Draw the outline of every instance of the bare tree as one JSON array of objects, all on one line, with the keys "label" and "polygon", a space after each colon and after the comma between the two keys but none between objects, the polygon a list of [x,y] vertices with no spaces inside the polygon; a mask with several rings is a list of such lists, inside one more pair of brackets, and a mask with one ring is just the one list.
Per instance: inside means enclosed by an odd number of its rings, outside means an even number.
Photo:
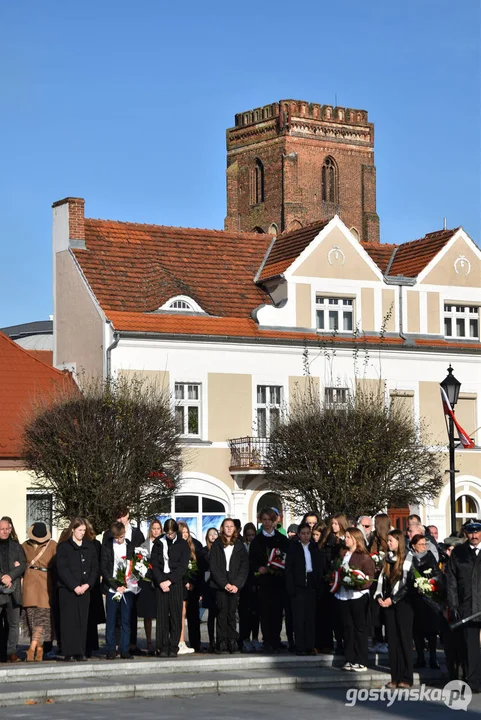
[{"label": "bare tree", "polygon": [[35,474],[37,488],[52,493],[54,500],[54,520],[59,523],[79,514],[89,518],[98,532],[110,526],[116,507],[124,504],[130,507],[132,515],[140,520],[163,510],[166,502],[178,488],[182,469],[182,450],[172,411],[170,397],[166,392],[138,377],[129,379],[122,377],[115,380],[85,382],[81,392],[62,391],[53,404],[38,405],[24,432],[24,457],[27,468]]},{"label": "bare tree", "polygon": [[399,506],[426,501],[437,496],[443,485],[443,476],[440,456],[425,445],[425,424],[416,425],[409,412],[398,403],[386,403],[383,383],[377,390],[365,391],[360,383],[341,406],[322,405],[319,396],[310,383],[305,393],[296,396],[288,414],[273,432],[265,463],[266,479],[272,489],[277,491],[299,514],[313,508],[328,516],[338,511],[356,517],[363,512],[372,514],[392,506]]}]

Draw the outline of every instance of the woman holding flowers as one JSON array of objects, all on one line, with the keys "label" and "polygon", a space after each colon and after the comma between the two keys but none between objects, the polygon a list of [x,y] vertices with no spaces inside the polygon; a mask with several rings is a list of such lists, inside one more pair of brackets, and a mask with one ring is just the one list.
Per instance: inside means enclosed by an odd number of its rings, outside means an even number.
[{"label": "woman holding flowers", "polygon": [[103,590],[106,596],[106,639],[107,659],[116,659],[116,644],[115,631],[117,616],[120,612],[121,631],[120,636],[119,648],[121,659],[132,659],[129,649],[130,639],[130,621],[135,595],[138,585],[132,586],[129,580],[132,570],[132,561],[134,557],[134,544],[126,538],[125,526],[121,521],[115,521],[111,527],[111,535],[102,547],[100,565]]},{"label": "woman holding flowers", "polygon": [[238,604],[239,594],[247,579],[249,570],[249,558],[243,543],[239,538],[234,522],[231,518],[225,518],[221,525],[219,538],[214,542],[210,552],[211,585],[216,591],[218,646],[219,652],[228,651],[232,654],[238,650],[238,634],[236,628],[236,613]]},{"label": "woman holding flowers", "polygon": [[345,533],[345,543],[346,551],[342,560],[334,575],[334,582],[331,590],[334,594],[338,602],[344,630],[345,670],[359,672],[367,671],[369,624],[369,604],[370,596],[369,589],[372,584],[375,571],[374,562],[367,551],[363,535],[360,530],[354,527],[349,527]]},{"label": "woman holding flowers", "polygon": [[[152,579],[152,573],[150,568],[144,580],[139,580],[140,591],[137,601],[137,612],[138,616],[144,619],[144,626],[147,643],[147,651],[150,656],[154,654],[152,643],[152,620],[156,618],[156,603],[155,588]],[[154,542],[162,535],[162,523],[157,519],[153,519],[150,524],[147,539],[140,545],[146,552],[146,558],[149,565]]]},{"label": "woman holding flowers", "polygon": [[389,658],[391,673],[391,681],[387,684],[387,688],[410,688],[413,682],[412,645],[413,640],[412,569],[413,558],[411,552],[407,551],[403,533],[396,529],[389,532],[387,540],[388,552],[385,558],[374,596],[381,608],[384,608],[388,643]]},{"label": "woman holding flowers", "polygon": [[424,651],[425,637],[428,641],[430,669],[439,669],[436,655],[437,643],[437,636],[440,629],[441,607],[437,607],[431,596],[441,596],[442,581],[438,563],[427,546],[427,539],[419,533],[411,539],[411,548],[414,555],[413,565],[414,569],[414,591],[413,597],[414,617],[414,640],[417,653],[417,660],[413,667],[421,668],[426,666]]}]

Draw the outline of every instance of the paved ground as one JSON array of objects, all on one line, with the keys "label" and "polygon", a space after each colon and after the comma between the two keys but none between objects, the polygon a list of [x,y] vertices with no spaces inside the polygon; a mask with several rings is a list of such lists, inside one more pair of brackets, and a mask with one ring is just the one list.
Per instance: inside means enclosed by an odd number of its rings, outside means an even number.
[{"label": "paved ground", "polygon": [[[346,707],[346,691],[331,690],[327,691],[308,691],[284,693],[268,693],[257,695],[242,694],[228,695],[200,695],[187,698],[167,698],[159,700],[129,700],[40,705],[4,708],[2,717],[12,720],[84,720],[87,715],[90,720],[108,720],[131,717],[137,720],[158,720],[159,716],[165,720],[289,720],[316,717],[356,720],[392,718],[417,718],[442,720],[456,716],[456,711],[448,708],[441,702],[395,702],[388,709],[385,702],[368,702],[358,703],[353,707]],[[481,715],[481,696],[474,696],[467,714]]]}]

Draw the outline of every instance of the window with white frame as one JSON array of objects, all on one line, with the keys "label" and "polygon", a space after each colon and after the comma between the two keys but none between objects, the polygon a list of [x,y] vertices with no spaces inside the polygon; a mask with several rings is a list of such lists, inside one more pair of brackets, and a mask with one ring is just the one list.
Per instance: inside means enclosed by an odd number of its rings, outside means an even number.
[{"label": "window with white frame", "polygon": [[446,337],[479,339],[479,307],[470,305],[457,305],[449,303],[444,303],[444,333]]},{"label": "window with white frame", "polygon": [[169,309],[178,310],[185,310],[192,311],[193,309],[190,305],[189,303],[184,300],[181,300],[177,299],[179,300],[175,300],[169,305]]},{"label": "window with white frame", "polygon": [[330,408],[339,409],[346,408],[347,406],[349,394],[349,389],[345,387],[325,387],[324,394],[324,402],[325,406]]},{"label": "window with white frame", "polygon": [[283,390],[282,386],[268,385],[257,385],[257,400],[256,407],[257,437],[270,437],[271,432],[276,428],[280,421],[281,408],[283,397]]},{"label": "window with white frame", "polygon": [[176,382],[175,385],[175,419],[178,430],[182,435],[199,437],[201,433],[200,428],[201,399],[201,384]]},{"label": "window with white frame", "polygon": [[350,298],[334,297],[316,296],[316,326],[318,330],[348,332],[353,330],[353,316],[354,300]]},{"label": "window with white frame", "polygon": [[476,501],[471,495],[464,495],[455,500],[456,524],[456,529],[459,531],[462,525],[469,520],[476,519],[479,514],[479,509]]}]

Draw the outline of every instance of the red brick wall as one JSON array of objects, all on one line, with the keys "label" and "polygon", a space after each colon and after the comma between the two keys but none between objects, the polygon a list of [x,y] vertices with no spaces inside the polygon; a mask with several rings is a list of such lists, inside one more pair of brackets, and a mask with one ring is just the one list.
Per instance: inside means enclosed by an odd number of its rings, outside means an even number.
[{"label": "red brick wall", "polygon": [[85,240],[85,200],[82,198],[68,197],[53,203],[52,207],[56,207],[67,204],[69,208],[69,239],[74,240]]},{"label": "red brick wall", "polygon": [[[280,231],[288,229],[300,223],[304,225],[339,214],[347,226],[356,228],[362,240],[379,242],[379,222],[376,212],[376,182],[374,162],[374,126],[367,122],[367,112],[313,105],[296,101],[280,101],[280,103],[236,115],[236,126],[227,132],[227,215],[224,226],[228,230],[252,231],[256,226],[267,232],[271,223],[275,223]],[[322,201],[321,189],[322,167],[327,156],[333,157],[338,167],[338,203],[326,203]],[[264,163],[265,201],[257,206],[250,203],[250,174],[257,157]]]}]

